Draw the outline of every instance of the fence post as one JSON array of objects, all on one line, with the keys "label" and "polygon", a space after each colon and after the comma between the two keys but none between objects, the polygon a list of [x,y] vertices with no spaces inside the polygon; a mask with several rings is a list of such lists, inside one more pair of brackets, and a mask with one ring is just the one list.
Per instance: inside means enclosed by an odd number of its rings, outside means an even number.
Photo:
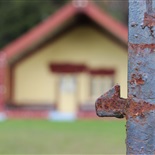
[{"label": "fence post", "polygon": [[126,127],[127,129],[127,139],[126,137],[127,154],[147,154],[151,155],[155,154],[155,31],[155,14],[154,10],[155,6],[155,1],[151,0],[129,0],[129,31],[128,54],[128,98],[124,99],[120,98],[120,86],[118,85],[115,86],[105,94],[98,98],[95,104],[96,108],[96,112],[98,116],[103,117],[114,117],[121,118],[125,117],[127,121]]},{"label": "fence post", "polygon": [[5,54],[2,50],[0,53],[0,121],[2,121],[6,119],[6,116],[4,110],[5,97],[6,89],[6,84],[5,86],[6,80],[6,52]]}]

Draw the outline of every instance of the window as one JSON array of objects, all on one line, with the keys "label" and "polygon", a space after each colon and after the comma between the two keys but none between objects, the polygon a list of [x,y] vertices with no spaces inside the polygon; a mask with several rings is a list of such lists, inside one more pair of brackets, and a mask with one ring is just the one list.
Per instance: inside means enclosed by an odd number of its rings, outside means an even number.
[{"label": "window", "polygon": [[91,85],[91,97],[93,101],[94,102],[98,97],[102,95],[110,89],[113,85],[113,76],[111,75],[94,75],[92,76]]}]

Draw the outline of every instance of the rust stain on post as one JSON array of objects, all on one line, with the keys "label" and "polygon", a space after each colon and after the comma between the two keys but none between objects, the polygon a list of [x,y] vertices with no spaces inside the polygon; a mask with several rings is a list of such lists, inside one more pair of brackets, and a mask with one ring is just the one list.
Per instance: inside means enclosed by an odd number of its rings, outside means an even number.
[{"label": "rust stain on post", "polygon": [[146,113],[152,111],[150,110],[155,110],[155,105],[151,104],[147,102],[143,101],[136,102],[131,99],[128,99],[128,106],[126,108],[126,115],[125,113],[127,120],[129,116],[130,117],[131,117],[133,118],[138,116],[145,117],[145,115]]},{"label": "rust stain on post", "polygon": [[144,22],[143,20],[144,24],[143,26],[145,26],[142,28],[155,26],[155,14],[151,14],[145,13],[144,16]]},{"label": "rust stain on post", "polygon": [[[141,74],[135,75],[137,74],[133,74],[131,75],[132,79],[130,81],[131,86],[133,84],[141,85],[145,84],[145,82],[142,78],[142,75]],[[138,71],[137,67],[136,70]]]},{"label": "rust stain on post", "polygon": [[134,44],[129,42],[128,44],[128,48],[131,50],[132,50],[137,53],[138,52],[143,52],[144,49],[150,49],[151,52],[155,52],[155,44]]}]

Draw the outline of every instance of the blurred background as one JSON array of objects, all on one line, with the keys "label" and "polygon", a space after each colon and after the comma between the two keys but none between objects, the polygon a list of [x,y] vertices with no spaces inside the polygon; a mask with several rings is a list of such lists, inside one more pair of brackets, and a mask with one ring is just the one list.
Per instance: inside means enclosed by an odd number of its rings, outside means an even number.
[{"label": "blurred background", "polygon": [[[26,32],[31,28],[35,26],[62,7],[66,4],[70,2],[70,0],[43,0],[45,1],[39,0],[32,0],[34,1],[26,0],[10,0],[4,1],[6,0],[1,0],[0,3],[0,12],[1,16],[0,29],[1,33],[0,38],[0,45],[1,49],[3,47],[12,41]],[[128,1],[126,0],[122,1],[104,0],[93,0],[91,1],[98,5],[101,9],[107,12],[116,19],[127,25],[128,18]]]},{"label": "blurred background", "polygon": [[0,139],[1,143],[0,154],[125,154],[125,120],[119,120],[111,118],[98,118],[95,113],[95,100],[118,82],[121,86],[121,97],[127,98],[127,28],[128,6],[127,0],[122,1],[104,0],[96,0],[92,1],[84,0],[23,0],[0,0],[0,7],[1,20],[0,25],[0,48],[7,56],[7,63],[3,73],[6,76],[4,82],[6,89],[5,93],[1,97],[5,99],[0,101],[1,107],[0,120],[4,120],[0,124]]}]

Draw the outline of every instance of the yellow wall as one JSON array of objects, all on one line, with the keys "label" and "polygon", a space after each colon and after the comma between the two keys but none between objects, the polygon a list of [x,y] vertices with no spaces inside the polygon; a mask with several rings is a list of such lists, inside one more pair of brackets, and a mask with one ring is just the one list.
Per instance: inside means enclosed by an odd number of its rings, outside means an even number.
[{"label": "yellow wall", "polygon": [[[127,53],[124,48],[117,44],[113,42],[108,38],[94,28],[87,26],[79,26],[79,27],[71,31],[56,41],[52,43],[50,43],[45,47],[39,50],[39,52],[26,59],[18,64],[15,69],[15,76],[14,101],[18,103],[28,102],[33,103],[48,103],[55,102],[58,97],[58,90],[57,85],[59,82],[58,77],[59,75],[52,74],[49,69],[49,65],[51,62],[70,63],[81,63],[91,67],[92,68],[114,68],[116,71],[115,83],[119,83],[121,86],[121,96],[126,98],[127,90]],[[78,82],[77,95],[78,101],[83,103],[89,100],[89,95],[90,87],[88,87],[90,83],[90,77],[86,74],[82,73],[77,76],[77,84]]]}]

